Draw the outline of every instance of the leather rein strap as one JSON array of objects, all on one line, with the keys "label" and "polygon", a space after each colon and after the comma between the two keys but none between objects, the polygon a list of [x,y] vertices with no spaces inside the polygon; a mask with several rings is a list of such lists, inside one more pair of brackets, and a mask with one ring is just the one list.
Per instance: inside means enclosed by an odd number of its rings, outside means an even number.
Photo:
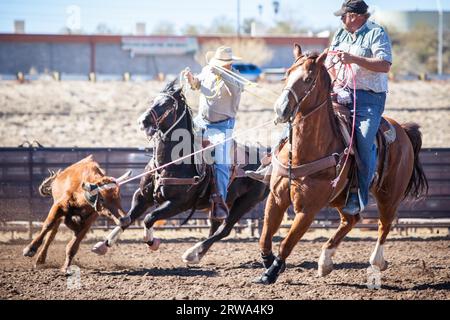
[{"label": "leather rein strap", "polygon": [[[292,87],[286,87],[283,89],[289,92],[294,97],[296,104],[293,110],[293,112],[289,119],[289,143],[288,162],[287,166],[281,163],[277,157],[279,150],[274,151],[272,159],[273,169],[275,174],[284,177],[288,177],[289,197],[290,199],[290,194],[292,179],[295,179],[308,176],[326,169],[333,167],[341,167],[341,163],[346,150],[341,153],[334,153],[330,155],[312,162],[296,166],[292,166],[292,140],[294,119],[299,111],[302,103],[314,90],[319,76],[319,72],[308,89],[304,93],[303,97],[299,98],[295,91]],[[299,121],[303,121],[327,104],[329,97],[327,97],[326,100],[319,104],[307,114],[302,116]],[[296,61],[300,60],[301,56]]]},{"label": "leather rein strap", "polygon": [[340,161],[342,154],[334,153],[331,155],[309,163],[296,166],[292,166],[282,164],[277,157],[278,152],[275,151],[272,158],[273,169],[276,174],[283,177],[288,177],[294,179],[311,175],[318,172],[331,167],[336,167]]},{"label": "leather rein strap", "polygon": [[202,180],[200,176],[195,176],[191,178],[185,178],[165,177],[160,177],[159,180],[159,185],[165,186],[166,185],[196,185],[202,181],[200,180]]}]

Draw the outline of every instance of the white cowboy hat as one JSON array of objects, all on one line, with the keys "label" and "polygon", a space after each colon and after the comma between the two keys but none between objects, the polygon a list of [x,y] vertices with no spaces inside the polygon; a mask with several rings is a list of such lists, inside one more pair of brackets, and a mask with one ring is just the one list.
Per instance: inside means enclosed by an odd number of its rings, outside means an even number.
[{"label": "white cowboy hat", "polygon": [[241,58],[232,55],[232,51],[231,47],[224,46],[220,46],[215,52],[209,50],[206,54],[206,60],[207,64],[214,65],[222,67],[226,65],[230,64],[234,61],[239,60],[241,60]]}]

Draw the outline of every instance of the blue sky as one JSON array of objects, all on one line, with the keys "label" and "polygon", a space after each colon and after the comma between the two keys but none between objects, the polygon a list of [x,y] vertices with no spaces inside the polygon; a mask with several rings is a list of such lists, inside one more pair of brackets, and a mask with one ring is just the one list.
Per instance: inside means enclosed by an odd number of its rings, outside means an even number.
[{"label": "blue sky", "polygon": [[[237,20],[236,0],[221,1],[213,0],[168,0],[162,1],[148,0],[0,0],[0,33],[13,32],[13,20],[22,19],[26,21],[26,33],[58,33],[66,24],[67,15],[66,8],[70,5],[78,5],[81,9],[81,27],[87,33],[92,33],[100,23],[104,23],[114,30],[126,33],[133,33],[136,22],[146,22],[148,33],[157,22],[168,21],[175,24],[178,29],[182,26],[188,24],[195,24],[207,26],[218,16],[225,16],[235,25]],[[303,27],[317,29],[330,27],[334,28],[339,25],[339,20],[331,14],[339,8],[342,2],[337,0],[280,0],[280,12],[276,17],[273,12],[272,0],[240,0],[241,14],[241,20],[252,17],[259,18],[268,25],[273,24],[277,20],[281,20],[292,17],[301,21]],[[366,0],[372,8],[379,8],[383,10],[436,10],[436,0]],[[441,0],[444,10],[450,10],[450,0]],[[263,12],[260,17],[258,7],[260,3],[263,7]]]}]

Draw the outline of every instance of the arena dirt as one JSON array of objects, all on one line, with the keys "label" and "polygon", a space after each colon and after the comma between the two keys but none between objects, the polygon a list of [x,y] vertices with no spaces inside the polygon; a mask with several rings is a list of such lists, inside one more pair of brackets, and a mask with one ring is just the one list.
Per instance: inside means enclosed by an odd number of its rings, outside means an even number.
[{"label": "arena dirt", "polygon": [[[300,241],[288,261],[287,269],[275,285],[263,286],[251,283],[253,279],[261,274],[263,270],[259,260],[257,239],[232,239],[217,243],[198,266],[186,266],[181,260],[182,253],[199,239],[189,238],[164,240],[158,252],[148,252],[144,244],[133,242],[123,242],[111,249],[106,256],[97,256],[90,252],[93,243],[82,243],[75,264],[80,267],[80,289],[69,289],[67,277],[58,270],[63,263],[65,243],[59,241],[50,248],[47,264],[44,268],[34,269],[32,260],[21,255],[24,244],[0,244],[0,299],[434,299],[450,299],[450,237],[438,237],[425,239],[415,238],[390,239],[385,246],[385,256],[389,263],[389,268],[381,274],[381,289],[367,289],[367,277],[368,259],[375,244],[375,239],[349,239],[342,244],[335,257],[335,270],[325,278],[316,277],[317,261],[324,238]],[[275,247],[280,243],[278,238]]]}]

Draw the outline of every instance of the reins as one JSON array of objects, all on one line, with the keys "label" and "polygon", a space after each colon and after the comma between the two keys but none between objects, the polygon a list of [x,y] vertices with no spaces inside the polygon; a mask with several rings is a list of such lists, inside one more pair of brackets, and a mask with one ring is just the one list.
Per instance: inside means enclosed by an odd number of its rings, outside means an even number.
[{"label": "reins", "polygon": [[[316,86],[319,75],[319,71],[310,87],[304,92],[304,96],[300,99],[292,86],[286,87],[282,90],[287,90],[294,98],[296,104],[292,113],[289,119],[288,126],[289,134],[288,138],[289,144],[287,170],[288,168],[288,176],[289,198],[292,203],[290,192],[292,184],[292,156],[293,124],[297,114],[303,101],[309,96]],[[337,184],[343,173],[349,157],[353,144],[356,121],[356,80],[354,72],[350,65],[351,64],[344,64],[344,76],[351,75],[351,80],[353,83],[353,117],[351,137],[349,146],[344,151],[345,159],[343,164],[335,179],[331,181],[332,189],[336,188]],[[302,121],[318,110],[328,102],[329,96],[325,101],[314,107],[312,111],[301,117],[299,121]],[[349,86],[350,79],[346,79],[346,84],[341,88],[346,90]],[[339,51],[329,51],[328,54],[338,56]],[[336,65],[340,61],[336,61],[331,67],[327,68],[327,71]],[[301,55],[295,62],[295,65],[302,57]],[[274,151],[275,160],[279,162]],[[304,62],[298,65],[298,66],[302,65]]]},{"label": "reins", "polygon": [[206,147],[181,157],[175,160],[159,166],[150,170],[145,171],[140,174],[123,181],[118,184],[122,185],[154,172],[176,163],[177,163],[194,155],[216,147],[216,146],[236,138],[236,137],[241,136],[252,130],[260,128],[265,126],[271,123],[273,124],[273,120],[269,120],[257,126],[253,127],[243,130],[236,134],[234,134],[230,137],[218,142],[214,144],[209,145]]},{"label": "reins", "polygon": [[[174,96],[167,93],[160,93],[159,96],[166,96],[170,98],[174,101],[174,103],[173,107],[167,110],[162,116],[158,118],[156,112],[153,110],[149,111],[155,122],[159,135],[160,139],[165,140],[167,136],[185,116],[187,111],[187,107],[185,103],[184,106],[184,110],[181,116],[177,119],[178,103],[178,101]],[[167,117],[172,111],[175,111],[175,120],[173,124],[163,133],[159,127],[160,125]]]},{"label": "reins", "polygon": [[[140,174],[125,180],[118,183],[119,186],[140,178],[147,175],[188,158],[194,155],[216,147],[216,146],[243,135],[248,132],[265,126],[274,122],[271,120],[260,124],[260,125],[246,129],[234,134],[230,137],[201,149],[181,157],[175,160],[146,171]],[[333,188],[335,188],[346,166],[353,143],[355,129],[356,97],[356,81],[354,72],[349,64],[345,64],[345,69],[346,71],[350,70],[353,86],[354,97],[353,106],[354,113],[351,138],[350,142],[344,163],[336,179],[332,181]],[[286,88],[282,90],[289,90],[296,101],[295,114],[297,114],[300,105],[313,90],[317,82],[318,74],[307,91],[305,91],[305,95],[300,101],[298,96],[292,88]],[[288,165],[289,163],[289,191],[291,186],[292,166],[292,134],[293,116],[291,116],[289,123],[289,144],[290,144]],[[240,83],[245,85],[251,83],[249,80],[245,79],[231,71],[220,67],[215,69],[228,73],[235,80]],[[328,97],[325,101],[316,106],[311,112],[301,118],[304,119],[308,117],[328,102]],[[182,115],[163,135],[165,137],[185,115],[187,105]],[[168,96],[174,100],[177,108],[178,106],[178,101],[171,95],[162,92],[161,95]],[[337,55],[338,51],[329,51],[328,54]],[[264,100],[266,100],[256,94],[255,96]],[[332,66],[334,67],[338,62],[337,62]],[[348,80],[346,86],[348,88]]]},{"label": "reins", "polygon": [[[350,64],[344,64],[341,61],[341,69],[343,64],[344,66],[344,77],[347,77],[348,71],[350,73],[353,86],[353,114],[352,129],[349,146],[347,148],[346,156],[344,162],[338,175],[332,182],[333,189],[335,188],[343,173],[353,146],[356,122],[356,76],[353,69]],[[350,79],[347,78],[345,85],[341,88],[343,90],[349,87],[349,83]],[[328,54],[335,56],[339,54],[339,51],[329,51]],[[339,61],[332,66],[334,67]]]}]

